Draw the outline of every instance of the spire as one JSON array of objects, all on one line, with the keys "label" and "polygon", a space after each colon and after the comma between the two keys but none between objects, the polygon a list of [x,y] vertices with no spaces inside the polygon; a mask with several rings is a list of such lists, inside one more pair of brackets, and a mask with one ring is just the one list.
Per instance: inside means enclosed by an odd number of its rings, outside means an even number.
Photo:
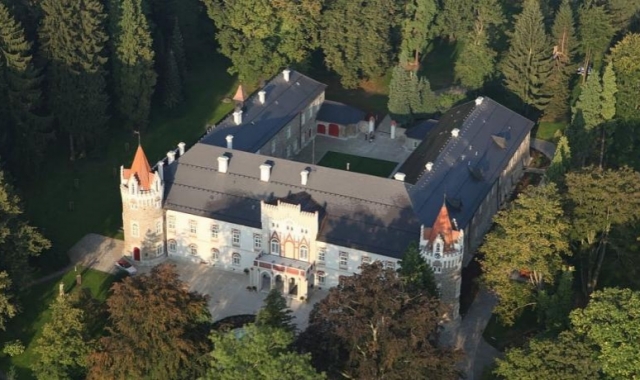
[{"label": "spire", "polygon": [[150,165],[144,152],[141,145],[138,145],[138,147],[132,164],[130,169],[124,170],[124,175],[125,179],[129,179],[132,175],[135,176],[138,181],[141,190],[150,190],[154,174],[152,173]]},{"label": "spire", "polygon": [[243,84],[240,84],[233,98],[234,101],[240,103],[241,103],[245,102],[246,98],[246,94],[242,85]]},{"label": "spire", "polygon": [[449,245],[458,239],[459,231],[454,230],[445,201],[443,204],[431,228],[426,228],[424,231],[424,239],[433,242],[440,234],[444,241],[445,245]]}]

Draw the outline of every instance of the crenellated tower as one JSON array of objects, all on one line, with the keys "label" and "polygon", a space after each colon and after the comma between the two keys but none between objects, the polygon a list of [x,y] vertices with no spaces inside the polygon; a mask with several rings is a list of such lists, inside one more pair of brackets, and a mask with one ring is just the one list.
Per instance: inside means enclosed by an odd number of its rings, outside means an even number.
[{"label": "crenellated tower", "polygon": [[464,232],[456,228],[455,221],[451,221],[446,205],[443,204],[432,226],[428,227],[422,226],[420,241],[421,253],[433,270],[436,283],[440,292],[440,300],[449,307],[449,312],[443,316],[444,323],[451,327],[456,327],[460,319],[459,314],[462,262],[464,251]]},{"label": "crenellated tower", "polygon": [[165,233],[162,204],[164,189],[162,166],[159,162],[157,171],[152,171],[146,156],[140,144],[136,152],[131,168],[127,169],[121,166],[120,177],[120,186],[123,214],[123,226],[125,246],[125,255],[132,257],[134,261],[144,265],[152,265],[165,258]]}]

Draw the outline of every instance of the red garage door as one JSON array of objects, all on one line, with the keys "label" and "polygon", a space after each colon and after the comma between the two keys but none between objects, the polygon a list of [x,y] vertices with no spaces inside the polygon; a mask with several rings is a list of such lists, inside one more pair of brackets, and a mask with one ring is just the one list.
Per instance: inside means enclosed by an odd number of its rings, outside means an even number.
[{"label": "red garage door", "polygon": [[326,126],[323,124],[318,124],[317,127],[317,133],[320,134],[326,134]]},{"label": "red garage door", "polygon": [[339,126],[336,124],[330,124],[329,127],[329,134],[330,136],[339,137]]}]

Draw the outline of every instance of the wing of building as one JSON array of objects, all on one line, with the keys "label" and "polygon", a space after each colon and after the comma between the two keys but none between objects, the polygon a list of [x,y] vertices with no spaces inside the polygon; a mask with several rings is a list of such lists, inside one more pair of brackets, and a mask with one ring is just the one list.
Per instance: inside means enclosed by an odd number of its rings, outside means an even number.
[{"label": "wing of building", "polygon": [[[305,299],[314,287],[333,287],[344,276],[357,272],[362,264],[379,260],[394,269],[410,243],[416,242],[435,273],[445,301],[455,303],[459,296],[461,267],[468,263],[490,224],[492,216],[509,197],[529,156],[529,133],[534,123],[488,98],[479,98],[451,109],[437,123],[430,125],[417,147],[388,179],[289,160],[314,139],[319,129],[324,133],[327,120],[317,120],[316,116],[324,102],[324,85],[295,71],[286,70],[272,78],[262,89],[247,97],[240,88],[235,97],[236,107],[220,124],[211,129],[189,149],[182,143],[152,168],[140,147],[131,169],[121,168],[121,186],[126,253],[142,263],[154,264],[169,257],[207,263],[225,270],[248,272],[248,285],[264,291],[277,287],[289,296]],[[336,108],[334,103],[328,103],[324,110]],[[450,317],[457,318],[457,306]],[[358,122],[350,116],[349,123]]]}]

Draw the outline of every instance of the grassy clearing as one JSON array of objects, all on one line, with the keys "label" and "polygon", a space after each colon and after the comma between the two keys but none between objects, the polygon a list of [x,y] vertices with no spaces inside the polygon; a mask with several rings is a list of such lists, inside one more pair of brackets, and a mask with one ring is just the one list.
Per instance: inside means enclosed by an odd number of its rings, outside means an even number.
[{"label": "grassy clearing", "polygon": [[513,347],[519,347],[523,345],[538,331],[537,318],[535,311],[528,309],[515,321],[514,326],[504,326],[499,320],[495,314],[491,317],[487,326],[484,331],[483,336],[486,341],[497,349],[503,352],[506,348]]},{"label": "grassy clearing", "polygon": [[[58,296],[60,282],[64,283],[65,292],[69,293],[76,292],[84,288],[89,289],[93,298],[102,302],[106,300],[111,284],[120,277],[94,270],[78,268],[78,272],[71,270],[60,279],[38,284],[26,289],[17,296],[21,309],[19,315],[10,321],[5,332],[0,339],[3,342],[19,339],[25,345],[26,349],[21,355],[12,358],[2,357],[0,361],[0,367],[6,370],[12,366],[16,367],[17,374],[19,379],[32,379],[30,367],[35,360],[34,348],[44,325],[50,320],[51,314],[49,307],[50,303]],[[82,286],[76,285],[76,274],[82,274]]]},{"label": "grassy clearing", "polygon": [[567,124],[566,122],[540,122],[538,126],[535,134],[535,138],[536,138],[552,142],[557,142],[556,132],[559,131],[563,132]]},{"label": "grassy clearing", "polygon": [[349,170],[355,172],[382,177],[388,177],[397,165],[395,162],[369,158],[329,151],[323,157],[317,165],[344,170],[346,170],[347,163],[349,163]]},{"label": "grassy clearing", "polygon": [[[101,152],[76,162],[68,162],[66,149],[56,148],[49,152],[49,160],[44,164],[39,176],[30,183],[21,184],[26,201],[26,214],[34,225],[38,226],[53,243],[53,251],[43,255],[40,264],[44,273],[61,268],[68,262],[66,255],[67,250],[84,235],[93,232],[117,238],[121,224],[121,207],[118,189],[120,165],[131,165],[138,137],[113,125],[107,144]],[[206,124],[217,120],[232,109],[232,104],[221,103],[223,98],[232,95],[235,85],[234,79],[225,71],[229,64],[225,58],[211,52],[203,52],[199,60],[193,63],[186,86],[187,101],[180,109],[166,110],[161,107],[153,109],[149,128],[142,135],[142,142],[148,157],[152,164],[182,140],[191,146],[204,131]]]}]

